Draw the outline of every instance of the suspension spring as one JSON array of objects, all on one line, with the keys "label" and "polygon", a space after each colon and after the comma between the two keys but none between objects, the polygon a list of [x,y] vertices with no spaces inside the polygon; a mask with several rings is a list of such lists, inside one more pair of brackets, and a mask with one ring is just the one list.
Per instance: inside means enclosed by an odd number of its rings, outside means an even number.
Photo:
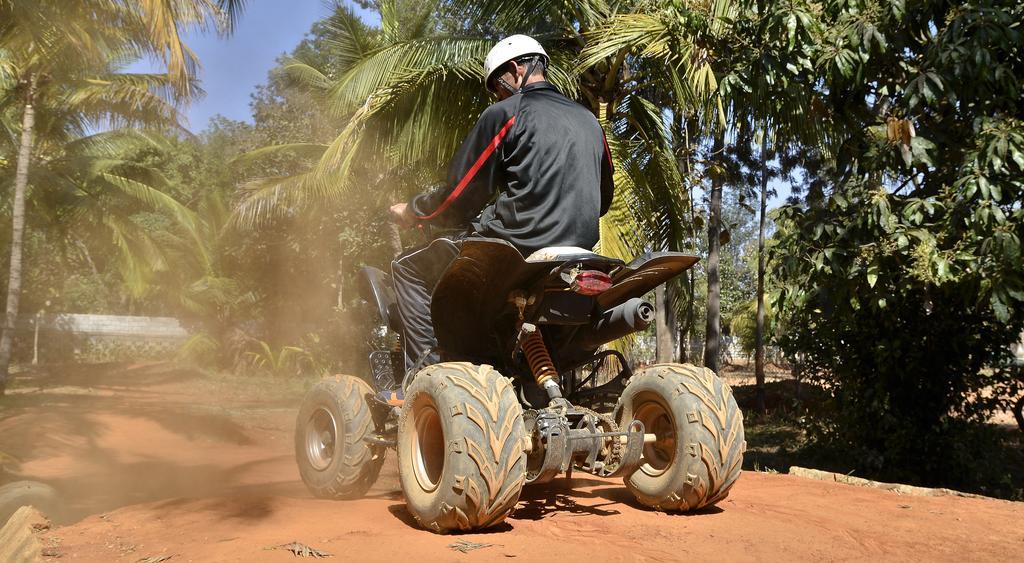
[{"label": "suspension spring", "polygon": [[539,329],[533,331],[523,340],[522,347],[533,375],[538,385],[543,387],[546,382],[554,379],[557,383],[558,374]]}]

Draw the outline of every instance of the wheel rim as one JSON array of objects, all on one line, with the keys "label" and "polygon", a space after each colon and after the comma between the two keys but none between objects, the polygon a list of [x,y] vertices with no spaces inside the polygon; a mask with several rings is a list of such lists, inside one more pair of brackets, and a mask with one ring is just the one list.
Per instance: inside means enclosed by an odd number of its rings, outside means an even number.
[{"label": "wheel rim", "polygon": [[419,485],[425,492],[431,492],[436,489],[441,479],[445,462],[445,445],[443,428],[439,414],[432,402],[425,402],[416,406],[414,413],[414,426],[415,432],[410,436],[414,477]]},{"label": "wheel rim", "polygon": [[306,425],[305,438],[307,457],[311,466],[318,471],[323,471],[331,465],[334,459],[337,445],[340,441],[340,434],[339,427],[333,414],[327,409],[323,407],[318,407],[309,418]]},{"label": "wheel rim", "polygon": [[675,426],[670,411],[657,401],[648,401],[639,405],[633,418],[643,423],[646,433],[654,433],[656,437],[656,442],[645,444],[643,452],[644,463],[640,469],[645,473],[652,476],[661,475],[671,466],[675,458],[676,450],[676,441]]}]

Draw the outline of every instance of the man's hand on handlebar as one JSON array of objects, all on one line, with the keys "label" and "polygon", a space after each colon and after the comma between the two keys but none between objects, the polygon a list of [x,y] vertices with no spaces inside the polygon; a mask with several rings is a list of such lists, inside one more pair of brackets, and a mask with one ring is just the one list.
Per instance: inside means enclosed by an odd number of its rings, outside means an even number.
[{"label": "man's hand on handlebar", "polygon": [[408,204],[403,202],[392,205],[389,210],[391,220],[401,227],[407,229],[415,226],[416,220],[411,210],[408,206]]}]

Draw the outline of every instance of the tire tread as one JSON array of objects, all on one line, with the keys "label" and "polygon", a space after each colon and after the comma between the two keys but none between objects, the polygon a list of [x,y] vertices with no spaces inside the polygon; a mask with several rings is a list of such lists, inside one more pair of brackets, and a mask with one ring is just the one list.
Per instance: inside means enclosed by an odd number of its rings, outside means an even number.
[{"label": "tire tread", "polygon": [[[672,491],[657,498],[638,488],[629,475],[624,482],[642,503],[664,511],[692,511],[713,505],[725,499],[741,473],[742,459],[745,448],[742,414],[732,396],[731,387],[709,369],[688,364],[657,364],[640,371],[632,377],[615,411],[624,412],[624,401],[630,400],[629,387],[649,384],[660,390],[664,400],[685,418],[686,424],[696,426],[683,450],[677,450],[676,460],[683,465],[678,474],[680,481],[672,486]],[[690,396],[697,400],[698,410],[684,412],[682,396]]]},{"label": "tire tread", "polygon": [[[366,382],[353,376],[336,375],[324,378],[309,391],[300,412],[296,426],[296,455],[303,480],[309,490],[317,497],[331,499],[350,499],[362,497],[376,481],[383,463],[385,453],[363,440],[374,432],[374,425],[365,396],[373,391]],[[335,396],[345,428],[344,454],[341,462],[326,481],[311,478],[311,472],[316,472],[304,462],[303,439],[302,433],[305,419],[308,415],[306,409],[319,392]]]},{"label": "tire tread", "polygon": [[[456,530],[467,531],[485,528],[501,523],[515,506],[525,481],[525,455],[522,449],[525,432],[522,420],[522,410],[509,381],[487,365],[478,365],[462,362],[449,362],[426,367],[416,378],[408,391],[406,405],[411,405],[416,393],[430,393],[437,402],[437,395],[448,394],[449,410],[438,413],[447,417],[457,437],[449,441],[447,452],[454,471],[450,488],[441,483],[436,492],[440,501],[439,510],[418,512],[410,505],[411,513],[423,527],[441,533]],[[399,448],[400,472],[412,471]],[[403,419],[412,415],[407,407],[402,414]],[[406,489],[406,496],[419,493]],[[399,428],[408,428],[403,420]]]}]

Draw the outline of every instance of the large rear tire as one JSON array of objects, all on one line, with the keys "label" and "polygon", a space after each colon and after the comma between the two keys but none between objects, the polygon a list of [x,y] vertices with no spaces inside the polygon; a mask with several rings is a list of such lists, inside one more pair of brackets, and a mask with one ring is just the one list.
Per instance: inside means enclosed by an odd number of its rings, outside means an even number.
[{"label": "large rear tire", "polygon": [[361,497],[376,482],[385,454],[385,449],[368,444],[365,439],[373,435],[374,427],[366,396],[374,391],[362,380],[348,375],[337,375],[323,379],[310,390],[304,399],[297,418],[295,434],[295,452],[302,480],[316,497],[332,499],[348,499]]},{"label": "large rear tire", "polygon": [[654,433],[658,440],[644,446],[643,465],[623,481],[642,504],[664,511],[693,511],[712,505],[724,499],[740,474],[745,443],[742,416],[728,385],[710,370],[688,364],[662,364],[643,369],[631,378],[619,400],[616,411],[620,426],[624,427],[634,419],[643,422],[647,433]]},{"label": "large rear tire", "polygon": [[526,440],[522,409],[509,380],[487,365],[478,366],[468,363],[443,363],[427,367],[416,376],[408,389],[399,424],[398,441],[399,474],[409,511],[421,526],[436,533],[477,530],[493,526],[503,521],[517,502],[525,480],[526,460],[525,450]]}]

